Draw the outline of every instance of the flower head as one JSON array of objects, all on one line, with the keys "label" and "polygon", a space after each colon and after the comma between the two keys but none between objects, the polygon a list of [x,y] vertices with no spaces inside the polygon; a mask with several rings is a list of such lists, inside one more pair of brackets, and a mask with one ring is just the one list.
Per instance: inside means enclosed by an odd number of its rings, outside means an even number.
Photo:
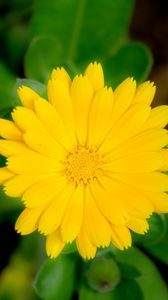
[{"label": "flower head", "polygon": [[21,197],[25,207],[16,224],[16,230],[22,234],[28,234],[37,229],[42,234],[46,236],[46,248],[48,256],[55,257],[62,251],[66,243],[70,243],[75,240],[80,254],[85,258],[94,258],[97,247],[107,247],[111,243],[120,249],[128,248],[131,244],[131,237],[130,230],[143,234],[149,229],[147,220],[153,212],[168,212],[168,195],[164,192],[168,191],[168,176],[162,172],[168,169],[168,150],[164,148],[168,143],[167,129],[163,129],[168,121],[168,106],[161,106],[151,109],[150,105],[155,93],[155,88],[152,83],[146,82],[137,87],[135,82],[132,78],[128,78],[119,85],[114,91],[104,85],[104,78],[102,68],[100,64],[95,63],[88,66],[84,75],[76,76],[72,81],[64,68],[56,68],[52,73],[48,85],[48,101],[42,98],[30,88],[23,86],[18,89],[18,93],[23,106],[16,107],[12,113],[12,121],[0,119],[0,135],[4,138],[0,140],[0,153],[7,157],[6,166],[0,169],[0,180],[6,194],[13,197]]}]

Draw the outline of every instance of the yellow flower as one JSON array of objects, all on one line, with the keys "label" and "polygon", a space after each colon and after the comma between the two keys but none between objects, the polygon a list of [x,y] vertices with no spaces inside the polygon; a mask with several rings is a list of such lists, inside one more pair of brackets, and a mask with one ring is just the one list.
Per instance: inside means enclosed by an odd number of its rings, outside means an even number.
[{"label": "yellow flower", "polygon": [[135,82],[132,78],[128,78],[119,85],[114,91],[104,85],[104,78],[102,68],[100,64],[95,63],[88,66],[84,75],[76,76],[72,81],[64,68],[58,68],[52,72],[48,85],[48,101],[42,98],[28,87],[22,86],[18,91],[23,106],[16,107],[12,113],[13,121],[0,119],[0,135],[4,138],[0,140],[0,153],[7,157],[6,167],[0,169],[0,180],[6,194],[13,197],[21,197],[26,207],[18,219],[16,225],[16,230],[22,234],[28,234],[37,229],[42,234],[46,236],[46,251],[49,256],[56,257],[62,250],[66,243],[70,243],[75,240],[80,254],[85,258],[94,258],[97,247],[107,247],[111,243],[120,249],[128,248],[131,244],[131,238],[130,229],[143,235],[148,229],[147,220],[153,212],[163,213],[168,211],[168,195],[164,192],[168,191],[168,176],[162,172],[168,169],[168,149],[163,149],[168,143],[167,129],[163,129],[168,121],[168,106],[161,106],[151,109],[150,105],[155,93],[155,88],[152,83],[146,82],[137,87]]}]

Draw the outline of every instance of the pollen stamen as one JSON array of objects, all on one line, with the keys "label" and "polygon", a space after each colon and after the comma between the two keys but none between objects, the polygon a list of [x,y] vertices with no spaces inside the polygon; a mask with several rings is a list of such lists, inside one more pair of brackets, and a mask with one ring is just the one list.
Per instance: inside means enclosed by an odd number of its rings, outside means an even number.
[{"label": "pollen stamen", "polygon": [[64,162],[64,173],[68,178],[71,181],[77,185],[82,184],[86,185],[87,184],[99,177],[103,172],[103,166],[102,157],[97,151],[97,149],[93,148],[88,148],[84,146],[79,146],[73,150],[67,154],[67,155]]}]

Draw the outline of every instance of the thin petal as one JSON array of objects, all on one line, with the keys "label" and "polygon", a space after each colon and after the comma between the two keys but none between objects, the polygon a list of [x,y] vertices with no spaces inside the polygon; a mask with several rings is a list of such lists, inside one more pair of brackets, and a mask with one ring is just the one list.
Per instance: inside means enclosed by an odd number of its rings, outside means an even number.
[{"label": "thin petal", "polygon": [[47,236],[46,241],[46,249],[47,255],[51,257],[52,258],[56,258],[61,252],[65,245],[65,244],[62,239],[61,236],[60,231],[58,230],[56,231],[50,235]]},{"label": "thin petal", "polygon": [[36,230],[37,228],[38,220],[41,214],[42,210],[42,208],[30,209],[32,208],[26,208],[20,215],[16,222],[15,229],[16,229],[18,233],[20,233],[24,235],[29,234]]},{"label": "thin petal", "polygon": [[104,87],[104,76],[102,67],[100,63],[94,62],[95,63],[90,63],[85,71],[85,76],[88,78],[94,89],[96,91]]},{"label": "thin petal", "polygon": [[50,136],[39,131],[27,131],[24,135],[24,140],[29,147],[38,152],[49,157],[51,157],[59,159],[63,159],[65,150]]},{"label": "thin petal", "polygon": [[18,127],[24,132],[28,130],[39,130],[45,132],[46,132],[45,128],[42,125],[33,111],[25,107],[16,107],[12,113],[12,117]]},{"label": "thin petal", "polygon": [[143,104],[136,104],[129,109],[112,128],[104,141],[100,147],[101,151],[106,152],[110,151],[130,138],[139,132],[142,126],[149,116],[150,112],[150,108],[147,106]]},{"label": "thin petal", "polygon": [[77,187],[74,191],[71,198],[70,199],[65,212],[61,226],[61,234],[64,241],[68,243],[73,241],[79,233],[83,219],[84,199],[84,192],[83,188],[79,187]]},{"label": "thin petal", "polygon": [[30,154],[34,152],[23,142],[19,141],[2,140],[0,140],[0,153],[5,156],[8,157],[13,155],[29,153]]},{"label": "thin petal", "polygon": [[100,246],[105,247],[109,245],[111,236],[110,231],[110,226],[107,220],[102,214],[98,208],[96,204],[94,199],[89,190],[86,190],[85,204],[84,217],[85,226],[88,236],[90,240],[95,246],[100,247]]},{"label": "thin petal", "polygon": [[[111,203],[115,203],[116,207],[116,211],[117,209],[117,205],[121,213],[121,209],[122,208],[123,211],[127,212],[127,220],[129,219],[131,215],[139,217],[148,217],[152,214],[153,210],[153,208],[151,202],[142,195],[138,190],[134,189],[129,186],[111,178],[103,178],[102,183],[104,187],[109,193],[111,197],[107,200]],[[117,214],[115,211],[112,213]],[[123,223],[117,223],[123,225]],[[118,206],[120,205],[121,208]],[[103,202],[102,205],[103,207]]]},{"label": "thin petal", "polygon": [[74,111],[75,122],[76,128],[76,132],[80,143],[83,144],[86,142],[87,134],[88,121],[90,105],[91,105],[91,101],[93,94],[93,89],[87,77],[83,76],[76,76],[73,81],[71,87],[71,91],[72,103]]},{"label": "thin petal", "polygon": [[15,173],[20,174],[30,175],[33,174],[39,174],[37,175],[44,174],[57,173],[61,171],[61,166],[60,162],[56,159],[47,157],[35,152],[31,154],[26,153],[18,156],[12,156],[7,159],[7,165],[9,169]]},{"label": "thin petal", "polygon": [[118,198],[114,197],[114,193],[111,194],[111,192],[112,188],[110,191],[101,186],[97,183],[96,182],[91,185],[92,192],[94,196],[95,201],[100,211],[111,223],[116,224],[125,224],[127,221],[128,215]]},{"label": "thin petal", "polygon": [[126,156],[126,155],[151,151],[157,151],[164,147],[168,144],[168,135],[167,130],[161,129],[153,129],[155,130],[150,130],[146,132],[140,134],[133,137],[123,144],[116,148],[114,150],[107,154],[108,156],[107,161],[113,160],[122,157]]},{"label": "thin petal", "polygon": [[147,191],[143,191],[144,196],[151,202],[154,208],[154,211],[157,213],[168,213],[168,194],[161,192],[155,192]]},{"label": "thin petal", "polygon": [[72,132],[74,129],[74,118],[73,113],[72,104],[69,92],[69,88],[66,87],[63,81],[59,80],[60,79],[56,79],[54,80],[50,80],[48,84],[48,95],[49,101],[53,106],[67,129],[71,129]]},{"label": "thin petal", "polygon": [[53,199],[56,195],[66,187],[66,182],[63,177],[58,176],[60,177],[55,177],[44,179],[28,188],[23,195],[23,200],[26,206],[31,208],[45,205],[47,203]]},{"label": "thin petal", "polygon": [[34,108],[34,100],[38,98],[39,98],[39,96],[35,91],[30,88],[26,86],[22,86],[18,88],[17,92],[21,101],[23,105],[24,106],[28,108],[33,110]]},{"label": "thin petal", "polygon": [[125,80],[115,89],[114,94],[114,103],[112,116],[111,120],[112,120],[111,126],[117,122],[120,118],[127,110],[130,106],[133,100],[134,94],[135,96],[136,87],[136,83],[132,78],[128,78]]},{"label": "thin petal", "polygon": [[136,173],[140,173],[151,172],[159,169],[163,164],[163,160],[162,155],[158,152],[147,152],[145,153],[133,154],[125,156],[119,159],[113,160],[106,164],[106,169],[110,171],[111,172],[117,172]]},{"label": "thin petal", "polygon": [[75,187],[74,186],[69,184],[59,193],[54,197],[51,198],[53,198],[51,203],[50,203],[48,207],[43,213],[40,219],[39,223],[38,228],[40,232],[46,235],[53,233],[60,225],[62,221],[64,214],[73,192],[74,192]]},{"label": "thin petal", "polygon": [[112,225],[111,228],[111,240],[114,245],[121,250],[123,250],[125,247],[126,249],[131,246],[132,242],[131,236],[130,232],[128,228],[124,226],[120,226]]},{"label": "thin petal", "polygon": [[133,217],[128,221],[127,225],[129,228],[130,229],[135,232],[139,234],[143,234],[147,232],[149,228],[149,226],[148,222],[144,219],[142,219]]},{"label": "thin petal", "polygon": [[114,178],[131,186],[138,188],[142,190],[149,191],[153,191],[159,192],[164,191],[168,191],[168,175],[163,174],[159,172],[150,172],[152,173],[137,174],[117,173],[113,173],[113,178]]},{"label": "thin petal", "polygon": [[[46,129],[51,135],[54,139],[62,145],[68,148],[68,147],[72,147],[72,145],[76,142],[75,133],[71,130],[65,127],[63,123],[63,122],[57,112],[52,105],[48,102],[44,100],[40,99],[38,99],[35,103],[35,110],[38,117],[41,122]],[[63,109],[65,109],[69,114],[68,110],[68,107],[67,107]]]},{"label": "thin petal", "polygon": [[91,259],[95,257],[96,255],[96,248],[91,242],[88,237],[86,230],[84,227],[84,225],[82,225],[81,229],[76,241],[78,250],[81,256],[85,259]]},{"label": "thin petal", "polygon": [[22,140],[22,133],[17,127],[14,123],[14,122],[8,120],[2,119],[0,117],[0,136],[7,139],[12,140]]},{"label": "thin petal", "polygon": [[63,82],[66,86],[68,89],[71,83],[71,80],[66,70],[62,67],[61,68],[57,67],[57,68],[53,70],[51,75],[51,79],[55,80],[58,79]]},{"label": "thin petal", "polygon": [[113,104],[113,92],[111,88],[107,89],[106,87],[102,89],[101,89],[96,93],[94,98],[93,98],[89,115],[89,131],[88,142],[93,145],[97,145],[104,137],[106,132],[107,132],[111,119],[112,110]]},{"label": "thin petal", "polygon": [[137,90],[136,91],[135,96],[133,100],[133,104],[138,103],[145,103],[149,105],[151,105],[152,102],[156,92],[156,88],[153,84],[155,83],[148,81],[145,82],[138,86]]},{"label": "thin petal", "polygon": [[1,185],[6,181],[12,178],[15,174],[10,171],[5,167],[1,167],[0,170],[0,183]]},{"label": "thin petal", "polygon": [[15,176],[9,180],[5,182],[4,186],[4,190],[7,195],[11,197],[21,197],[25,191],[33,185],[45,179],[46,179],[46,177],[45,175],[41,175],[37,176],[31,175],[27,176],[23,175],[17,175]]},{"label": "thin petal", "polygon": [[151,113],[149,117],[142,127],[141,130],[142,131],[151,129],[156,128],[164,128],[168,123],[168,106],[164,105],[156,107],[151,110]]},{"label": "thin petal", "polygon": [[168,149],[161,149],[160,151],[160,155],[161,154],[163,159],[163,163],[160,169],[162,171],[168,171]]}]

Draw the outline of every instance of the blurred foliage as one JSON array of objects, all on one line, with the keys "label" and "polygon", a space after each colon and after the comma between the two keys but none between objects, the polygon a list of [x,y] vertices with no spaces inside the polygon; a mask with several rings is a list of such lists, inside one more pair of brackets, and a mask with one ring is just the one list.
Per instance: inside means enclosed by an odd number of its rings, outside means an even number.
[{"label": "blurred foliage", "polygon": [[[52,69],[57,66],[65,66],[72,76],[84,70],[85,66],[91,61],[97,60],[103,64],[106,83],[115,87],[127,76],[133,76],[139,83],[149,77],[153,62],[152,56],[149,49],[141,42],[129,40],[129,26],[134,8],[134,0],[56,0],[7,0],[0,0],[1,13],[0,18],[0,37],[1,41],[0,54],[0,116],[10,118],[10,112],[15,105],[20,105],[16,91],[19,86],[23,84],[32,88],[42,96],[46,96],[46,84]],[[100,249],[96,259],[91,262],[84,261],[77,255],[75,243],[66,246],[61,256],[54,260],[46,259],[44,251],[44,242],[37,233],[27,237],[20,238],[14,253],[8,258],[8,262],[0,274],[0,300],[32,300],[39,299],[52,300],[56,299],[63,300],[77,299],[82,300],[168,300],[166,285],[152,259],[168,264],[168,217],[154,214],[149,221],[150,229],[146,236],[133,235],[133,243],[142,250],[135,248],[122,252],[110,247],[106,249]],[[1,203],[0,208],[0,226],[9,220],[14,223],[22,208],[21,202],[17,199],[12,199],[8,197],[0,190]],[[2,234],[2,253],[5,253],[5,245]],[[2,167],[5,162],[2,156],[0,162]],[[32,280],[34,289],[36,296],[31,286]]]}]

